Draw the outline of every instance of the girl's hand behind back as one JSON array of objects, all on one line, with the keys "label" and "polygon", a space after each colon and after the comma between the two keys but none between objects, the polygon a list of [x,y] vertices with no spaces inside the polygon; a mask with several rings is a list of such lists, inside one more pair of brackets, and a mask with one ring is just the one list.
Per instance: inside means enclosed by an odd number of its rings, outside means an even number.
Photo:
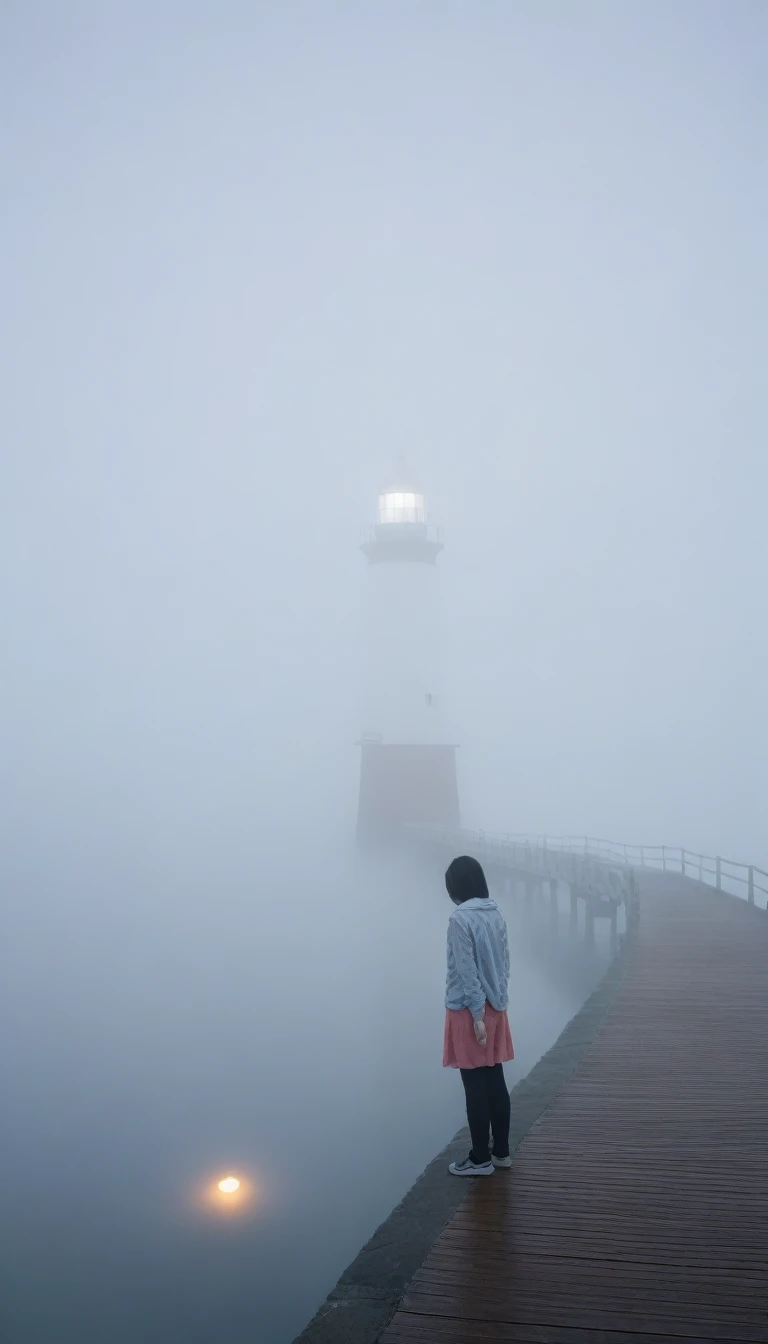
[{"label": "girl's hand behind back", "polygon": [[473,1023],[476,1039],[478,1043],[481,1047],[485,1047],[487,1043],[487,1033],[484,1018],[473,1019]]}]

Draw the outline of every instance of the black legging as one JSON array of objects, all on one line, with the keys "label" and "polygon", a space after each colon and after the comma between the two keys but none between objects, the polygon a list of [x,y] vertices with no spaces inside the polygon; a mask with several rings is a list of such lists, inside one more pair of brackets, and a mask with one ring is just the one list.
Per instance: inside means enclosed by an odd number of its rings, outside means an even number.
[{"label": "black legging", "polygon": [[489,1135],[492,1131],[495,1157],[503,1158],[509,1156],[510,1099],[504,1076],[503,1067],[500,1063],[495,1065],[460,1070],[466,1096],[467,1115],[472,1141],[472,1159],[478,1163],[490,1162]]}]

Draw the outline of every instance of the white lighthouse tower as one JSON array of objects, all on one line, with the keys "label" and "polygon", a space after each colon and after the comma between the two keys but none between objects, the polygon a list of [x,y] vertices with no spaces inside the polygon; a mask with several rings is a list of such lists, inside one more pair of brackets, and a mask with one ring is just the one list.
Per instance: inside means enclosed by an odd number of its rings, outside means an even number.
[{"label": "white lighthouse tower", "polygon": [[440,632],[437,558],[444,546],[439,530],[427,522],[424,495],[414,486],[402,460],[392,481],[379,492],[376,521],[361,548],[368,559],[368,578],[360,785],[357,828],[360,839],[388,838],[408,824],[425,823],[459,827],[459,811],[455,755],[456,748],[446,727],[440,676]]}]

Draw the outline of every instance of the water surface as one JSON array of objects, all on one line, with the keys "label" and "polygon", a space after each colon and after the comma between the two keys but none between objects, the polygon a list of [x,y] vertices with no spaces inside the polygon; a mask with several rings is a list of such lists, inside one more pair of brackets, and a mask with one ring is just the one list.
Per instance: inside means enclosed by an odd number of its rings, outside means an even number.
[{"label": "water surface", "polygon": [[[263,1344],[289,1344],[360,1247],[464,1120],[460,1079],[441,1067],[445,927],[450,908],[440,881],[395,862],[374,866],[357,855],[345,837],[316,836],[298,845],[263,835],[255,837],[250,861],[210,860],[208,845],[146,865],[127,860],[117,868],[70,854],[55,889],[35,862],[10,874],[2,972],[8,1006],[3,1033],[2,1339],[7,1344],[224,1344],[251,1337]],[[519,917],[509,908],[513,948],[510,1014],[518,1057],[507,1069],[510,1085],[525,1074],[556,1037],[601,972],[604,950],[567,977],[525,951]],[[207,1194],[230,1171],[254,1187],[254,1198],[238,1211]]]}]

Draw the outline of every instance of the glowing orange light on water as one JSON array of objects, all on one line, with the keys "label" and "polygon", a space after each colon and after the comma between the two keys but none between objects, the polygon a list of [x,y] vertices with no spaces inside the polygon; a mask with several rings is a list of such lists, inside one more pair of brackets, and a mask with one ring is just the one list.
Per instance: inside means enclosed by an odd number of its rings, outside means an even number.
[{"label": "glowing orange light on water", "polygon": [[211,1172],[191,1191],[192,1201],[201,1212],[228,1220],[252,1216],[258,1211],[263,1211],[264,1192],[252,1177],[241,1169],[225,1169],[215,1174]]}]

